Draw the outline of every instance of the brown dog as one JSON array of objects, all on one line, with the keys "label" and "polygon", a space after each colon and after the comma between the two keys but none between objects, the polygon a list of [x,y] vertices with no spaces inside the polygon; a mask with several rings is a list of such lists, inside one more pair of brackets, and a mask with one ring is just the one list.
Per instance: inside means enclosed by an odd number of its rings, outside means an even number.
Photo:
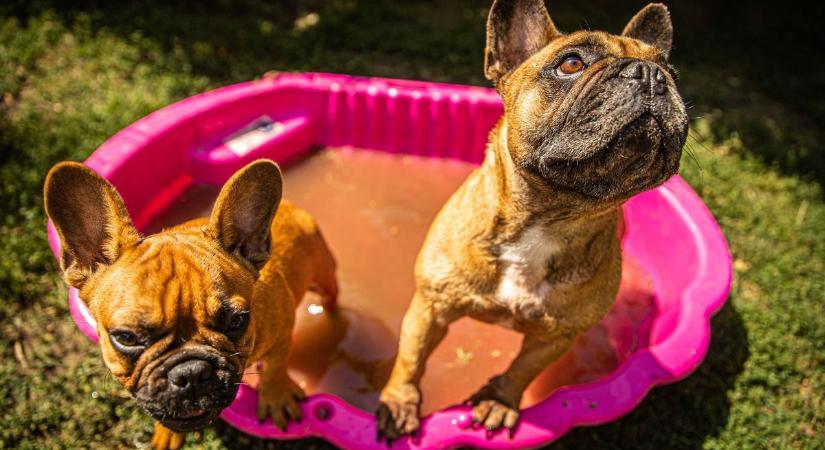
[{"label": "brown dog", "polygon": [[594,325],[609,311],[620,282],[621,254],[617,230],[622,202],[635,194],[658,185],[677,172],[689,122],[668,61],[673,29],[665,6],[650,4],[634,16],[621,35],[582,31],[566,35],[556,29],[541,0],[495,0],[488,18],[485,75],[494,82],[504,102],[504,116],[491,133],[485,161],[446,203],[431,227],[416,264],[416,293],[403,321],[398,354],[390,379],[381,394],[377,417],[379,432],[389,440],[419,428],[420,382],[427,358],[446,333],[449,324],[463,315],[507,326],[525,334],[521,350],[504,373],[493,378],[472,397],[473,420],[491,429],[516,426],[523,390],[550,363],[561,356],[578,334]]},{"label": "brown dog", "polygon": [[152,445],[156,448],[180,448],[186,432],[208,425],[234,399],[245,368],[254,361],[265,362],[259,389],[258,415],[261,420],[268,416],[283,429],[289,419],[300,420],[299,402],[305,395],[286,373],[285,362],[290,349],[295,308],[308,288],[316,290],[333,303],[337,294],[334,260],[310,214],[281,200],[282,184],[278,166],[262,159],[241,169],[224,185],[209,219],[197,219],[148,237],[141,237],[132,224],[120,196],[110,184],[88,168],[78,163],[58,163],[47,175],[44,190],[46,211],[59,233],[62,249],[61,264],[67,283],[76,287],[96,320],[103,360],[114,376],[157,421]]}]

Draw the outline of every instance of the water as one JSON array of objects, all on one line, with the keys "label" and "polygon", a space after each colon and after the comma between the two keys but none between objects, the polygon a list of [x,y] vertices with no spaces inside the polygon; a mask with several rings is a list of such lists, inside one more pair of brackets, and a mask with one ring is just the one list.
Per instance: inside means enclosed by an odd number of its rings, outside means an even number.
[{"label": "water", "polygon": [[[380,390],[391,371],[401,320],[414,291],[413,270],[415,258],[430,224],[439,209],[474,167],[461,162],[342,149],[325,149],[284,169],[284,196],[315,216],[339,264],[340,310],[336,315],[323,310],[314,294],[308,294],[299,308],[289,372],[308,392],[334,393],[363,410],[374,411]],[[654,307],[650,282],[636,262],[625,260],[621,289],[611,313],[598,325],[578,338],[570,351],[545,370],[528,389],[521,404],[526,407],[539,401],[559,386],[591,381],[609,373],[638,348],[646,346]],[[504,370],[519,348],[521,336],[511,331],[465,318],[453,324],[446,338],[431,356],[422,385],[424,414],[465,400],[492,376]],[[151,226],[150,232],[193,218],[207,215],[218,192],[216,188],[196,185]],[[258,382],[254,374],[244,380],[253,385]]]}]

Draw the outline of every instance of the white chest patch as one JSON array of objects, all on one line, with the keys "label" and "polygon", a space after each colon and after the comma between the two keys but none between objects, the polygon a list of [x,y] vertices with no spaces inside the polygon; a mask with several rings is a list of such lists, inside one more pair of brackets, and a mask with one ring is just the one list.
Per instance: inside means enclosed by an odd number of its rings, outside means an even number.
[{"label": "white chest patch", "polygon": [[513,312],[534,310],[542,307],[551,290],[551,285],[546,281],[548,260],[555,254],[561,251],[562,245],[551,237],[539,226],[531,226],[525,230],[519,240],[509,245],[503,246],[499,258],[503,269],[497,291],[497,299],[508,306]]}]

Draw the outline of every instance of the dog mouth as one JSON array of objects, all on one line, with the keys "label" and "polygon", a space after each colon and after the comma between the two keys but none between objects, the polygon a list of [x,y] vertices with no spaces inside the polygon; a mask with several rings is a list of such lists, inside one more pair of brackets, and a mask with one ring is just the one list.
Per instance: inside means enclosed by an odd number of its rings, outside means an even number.
[{"label": "dog mouth", "polygon": [[190,431],[202,428],[208,425],[217,418],[219,412],[210,411],[200,408],[193,408],[171,417],[167,417],[159,420],[163,425],[172,430],[178,432],[183,432]]},{"label": "dog mouth", "polygon": [[613,138],[605,145],[586,157],[578,159],[557,158],[547,154],[543,159],[545,169],[565,170],[569,168],[596,167],[607,163],[613,158],[626,161],[646,155],[654,154],[664,151],[664,130],[654,115],[649,112],[644,112],[619,130]]},{"label": "dog mouth", "polygon": [[626,198],[661,183],[677,171],[681,146],[671,145],[665,129],[656,117],[649,112],[644,112],[623,127],[604,145],[583,159],[554,158],[550,155],[544,155],[538,172],[547,183],[561,189],[573,191],[592,199],[611,200]]},{"label": "dog mouth", "polygon": [[183,420],[196,420],[203,417],[209,413],[201,408],[195,408],[191,410],[186,412],[176,417],[176,419]]},{"label": "dog mouth", "polygon": [[[223,410],[230,405],[235,398],[237,391],[236,386],[228,387],[221,387],[215,386],[210,394],[198,394],[194,397],[181,398],[160,396],[159,398],[146,399],[138,398],[138,404],[150,415],[170,429],[180,432],[197,430],[207,426],[218,417]],[[233,381],[232,386],[238,383]]]},{"label": "dog mouth", "polygon": [[664,133],[664,129],[654,115],[646,111],[622,129],[617,134],[604,149],[598,152],[608,157],[611,156],[627,159],[637,155],[641,155],[665,151]]},{"label": "dog mouth", "polygon": [[191,431],[202,428],[217,418],[222,410],[230,405],[236,396],[241,379],[242,369],[232,361],[210,348],[192,348],[178,349],[145,372],[143,382],[133,393],[138,404],[150,415],[167,427],[175,431]]}]

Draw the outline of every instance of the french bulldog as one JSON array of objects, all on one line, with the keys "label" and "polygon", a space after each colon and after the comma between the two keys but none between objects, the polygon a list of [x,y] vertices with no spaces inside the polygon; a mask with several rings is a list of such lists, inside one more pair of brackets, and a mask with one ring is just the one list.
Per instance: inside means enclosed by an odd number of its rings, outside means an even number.
[{"label": "french bulldog", "polygon": [[635,15],[618,36],[599,31],[559,32],[541,0],[495,0],[488,15],[484,73],[503,98],[504,114],[490,134],[484,162],[449,199],[432,224],[415,265],[416,291],[402,323],[398,352],[390,378],[381,393],[376,415],[379,436],[391,440],[419,429],[420,383],[428,357],[444,336],[450,323],[463,316],[512,328],[524,335],[521,349],[506,370],[492,379],[467,401],[472,405],[472,421],[491,430],[516,427],[522,393],[537,375],[567,350],[576,336],[601,320],[612,306],[620,281],[622,256],[617,228],[621,221],[620,207],[631,196],[659,185],[677,172],[688,129],[688,116],[676,86],[676,73],[669,63],[673,29],[668,10],[662,4],[650,4]]},{"label": "french bulldog", "polygon": [[222,188],[210,217],[192,220],[153,235],[143,236],[133,226],[122,199],[113,186],[85,165],[72,162],[60,162],[49,171],[44,188],[45,208],[59,235],[61,246],[60,264],[67,283],[76,288],[95,319],[103,360],[114,377],[133,395],[139,405],[157,420],[152,443],[156,449],[181,448],[187,432],[209,425],[234,399],[246,366],[261,360],[264,366],[260,379],[257,413],[260,420],[270,417],[275,425],[285,429],[289,420],[300,420],[303,391],[287,374],[285,363],[290,349],[295,309],[307,290],[318,291],[331,307],[337,296],[335,261],[311,215],[281,199],[282,181],[278,165],[261,159],[239,170]]}]

